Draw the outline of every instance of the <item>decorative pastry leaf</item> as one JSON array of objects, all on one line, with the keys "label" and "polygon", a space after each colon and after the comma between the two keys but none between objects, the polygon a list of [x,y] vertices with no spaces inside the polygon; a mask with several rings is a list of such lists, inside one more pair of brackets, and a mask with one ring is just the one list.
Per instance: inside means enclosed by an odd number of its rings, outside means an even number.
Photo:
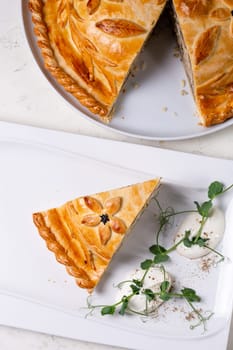
[{"label": "decorative pastry leaf", "polygon": [[73,61],[76,71],[77,71],[82,79],[87,82],[90,82],[94,80],[94,69],[91,56],[88,54],[87,56],[86,52],[82,52],[81,50],[81,54],[79,60],[80,61]]},{"label": "decorative pastry leaf", "polygon": [[[71,37],[75,46],[79,52],[80,56],[80,62],[81,60],[82,64],[75,68],[79,70],[81,76],[84,80],[89,82],[94,80],[94,73],[93,58],[93,54],[96,50],[95,46],[87,39],[82,35],[75,24],[75,22],[71,16],[70,18],[70,29]],[[92,55],[88,52],[91,51]]]},{"label": "decorative pastry leaf", "polygon": [[105,246],[111,237],[111,228],[107,225],[101,224],[99,227],[99,234],[101,242]]},{"label": "decorative pastry leaf", "polygon": [[228,71],[221,71],[213,77],[213,79],[204,83],[197,88],[197,93],[198,95],[213,96],[216,98],[217,94],[220,100],[223,99],[220,103],[220,104],[224,102],[224,99],[226,100],[226,96],[225,95],[226,91],[233,92],[232,85],[232,80],[231,78],[233,74],[233,68]]},{"label": "decorative pastry leaf", "polygon": [[68,13],[69,13],[67,5],[67,1],[65,0],[60,0],[59,3],[57,11],[57,15],[59,26],[61,26],[63,28],[67,25],[68,19]]},{"label": "decorative pastry leaf", "polygon": [[213,52],[215,47],[216,47],[217,42],[220,32],[220,26],[213,26],[200,35],[196,43],[194,52],[195,62],[196,65],[200,64],[203,60],[207,59]]},{"label": "decorative pastry leaf", "polygon": [[101,0],[89,0],[87,3],[88,14],[89,13],[91,15],[95,13],[99,7],[101,3]]},{"label": "decorative pastry leaf", "polygon": [[90,263],[94,271],[95,270],[96,270],[95,262],[94,257],[94,256],[93,252],[89,250]]},{"label": "decorative pastry leaf", "polygon": [[[74,20],[71,17],[70,22],[70,26],[71,36],[74,43],[78,50],[81,51],[83,57],[86,64],[91,60],[91,63],[93,60],[99,62],[102,66],[113,67],[117,67],[117,64],[111,61],[100,54],[97,49],[95,45],[80,32],[75,24]],[[94,74],[93,64],[92,67],[89,65],[89,70]],[[86,57],[87,53],[91,56],[90,57]],[[85,54],[84,51],[88,51]]]},{"label": "decorative pastry leaf", "polygon": [[120,219],[116,217],[112,217],[110,221],[110,225],[111,227],[114,232],[119,234],[123,234],[125,233],[127,228],[124,222]]},{"label": "decorative pastry leaf", "polygon": [[120,210],[121,206],[121,201],[122,203],[121,197],[115,197],[110,199],[105,202],[104,207],[108,214],[113,215],[115,214]]},{"label": "decorative pastry leaf", "polygon": [[83,224],[89,226],[96,226],[100,223],[101,219],[99,215],[91,214],[89,215],[84,216],[81,222]]},{"label": "decorative pastry leaf", "polygon": [[[105,89],[109,89],[109,90],[113,95],[117,95],[117,89],[116,84],[115,77],[109,74],[109,71],[104,67],[107,67],[107,62],[104,61],[104,58],[102,62],[101,60],[101,56],[100,54],[98,58],[98,55],[95,55],[95,73],[99,72],[98,73],[98,77],[100,81],[101,81],[105,88]],[[111,67],[113,66],[111,65],[110,65]],[[115,64],[114,67],[116,66]]]},{"label": "decorative pastry leaf", "polygon": [[96,27],[98,28],[105,33],[116,37],[123,38],[140,35],[145,33],[146,31],[144,28],[137,24],[133,22],[127,20],[121,19],[105,19],[101,21],[96,23]]},{"label": "decorative pastry leaf", "polygon": [[97,49],[93,43],[83,35],[81,33],[78,29],[76,25],[74,20],[71,17],[70,22],[70,28],[72,39],[74,43],[79,50],[86,50],[93,54],[95,52],[97,52]]},{"label": "decorative pastry leaf", "polygon": [[74,6],[73,7],[71,2],[67,3],[69,4],[69,11],[70,17],[74,17],[72,18],[79,22],[84,22],[84,20],[79,14],[76,7],[75,9]]},{"label": "decorative pastry leaf", "polygon": [[57,15],[58,21],[60,26],[64,28],[67,24],[68,20],[71,18],[75,19],[75,21],[83,22],[84,20],[78,13],[77,11],[72,4],[72,2],[65,0],[60,0],[57,11]]},{"label": "decorative pastry leaf", "polygon": [[84,201],[87,207],[91,210],[96,213],[101,213],[102,209],[103,209],[101,203],[97,200],[94,198],[89,196],[85,196],[84,199]]},{"label": "decorative pastry leaf", "polygon": [[193,17],[208,14],[208,10],[211,2],[210,0],[182,0],[181,2],[180,0],[179,10],[181,11],[183,15],[189,17]]},{"label": "decorative pastry leaf", "polygon": [[116,67],[119,65],[111,61],[105,57],[98,53],[96,53],[94,57],[95,61],[99,63],[102,67]]},{"label": "decorative pastry leaf", "polygon": [[214,9],[211,13],[210,16],[215,19],[220,21],[229,19],[231,17],[231,13],[230,9],[224,8],[216,8],[218,9]]}]

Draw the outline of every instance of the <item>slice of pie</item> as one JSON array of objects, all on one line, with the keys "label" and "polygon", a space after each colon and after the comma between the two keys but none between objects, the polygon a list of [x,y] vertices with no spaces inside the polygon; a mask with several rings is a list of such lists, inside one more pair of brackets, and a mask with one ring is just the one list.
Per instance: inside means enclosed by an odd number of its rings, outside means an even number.
[{"label": "slice of pie", "polygon": [[156,23],[165,5],[166,0],[46,0],[29,0],[29,7],[32,13],[32,18],[34,25],[34,31],[37,37],[46,68],[61,85],[93,113],[100,116],[105,123],[111,119],[111,113],[115,103],[129,74],[132,65]]},{"label": "slice of pie", "polygon": [[205,126],[221,123],[229,118],[233,117],[233,0],[173,0],[173,6],[175,11],[176,23],[178,38],[183,54],[186,69],[193,91],[202,123]]},{"label": "slice of pie", "polygon": [[46,242],[48,249],[55,253],[57,261],[65,265],[68,273],[74,277],[78,285],[91,291],[95,288],[109,264],[113,256],[120,246],[124,238],[130,231],[132,227],[154,193],[159,184],[159,178],[144,182],[88,196],[80,197],[67,203],[60,207],[33,214],[33,220],[41,236]]}]

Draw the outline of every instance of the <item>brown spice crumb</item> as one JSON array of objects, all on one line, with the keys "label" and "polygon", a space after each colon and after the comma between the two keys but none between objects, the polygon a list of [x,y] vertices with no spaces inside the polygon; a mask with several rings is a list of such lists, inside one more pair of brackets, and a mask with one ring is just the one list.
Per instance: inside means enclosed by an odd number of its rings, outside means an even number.
[{"label": "brown spice crumb", "polygon": [[183,89],[186,85],[186,81],[184,79],[181,81],[181,85]]},{"label": "brown spice crumb", "polygon": [[188,95],[188,92],[187,91],[183,89],[182,91],[181,89],[181,95],[183,96]]},{"label": "brown spice crumb", "polygon": [[167,107],[163,107],[162,110],[163,112],[167,112],[168,110],[168,108]]},{"label": "brown spice crumb", "polygon": [[215,264],[215,262],[213,258],[207,257],[209,258],[202,258],[200,264],[200,269],[204,272],[210,273],[209,272],[212,266],[213,267]]},{"label": "brown spice crumb", "polygon": [[195,316],[193,312],[189,312],[185,317],[185,318],[187,321],[191,321],[195,319]]},{"label": "brown spice crumb", "polygon": [[175,47],[173,51],[173,56],[177,58],[180,58],[181,57],[180,52],[178,47]]}]

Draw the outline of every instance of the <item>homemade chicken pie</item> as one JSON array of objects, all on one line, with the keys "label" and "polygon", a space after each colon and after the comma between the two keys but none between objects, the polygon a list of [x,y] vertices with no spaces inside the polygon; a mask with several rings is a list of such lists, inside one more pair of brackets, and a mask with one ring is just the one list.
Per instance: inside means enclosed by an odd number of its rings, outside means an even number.
[{"label": "homemade chicken pie", "polygon": [[173,0],[173,5],[179,44],[182,50],[186,71],[190,81],[200,117],[203,125],[208,126],[220,123],[233,116],[233,0]]},{"label": "homemade chicken pie", "polygon": [[41,236],[46,242],[48,249],[54,253],[58,262],[65,265],[68,273],[74,277],[78,285],[91,291],[95,288],[110,262],[113,256],[120,246],[124,238],[130,231],[132,227],[153,194],[159,184],[159,179],[152,180],[109,191],[86,196],[78,198],[67,203],[60,207],[33,214],[33,220]]},{"label": "homemade chicken pie", "polygon": [[32,18],[34,25],[34,31],[38,39],[38,44],[44,59],[45,66],[53,76],[64,88],[79,100],[82,105],[88,108],[91,112],[100,116],[105,123],[111,119],[111,113],[117,98],[129,73],[133,63],[155,25],[165,5],[166,0],[43,0],[29,0],[29,7],[32,13]]}]

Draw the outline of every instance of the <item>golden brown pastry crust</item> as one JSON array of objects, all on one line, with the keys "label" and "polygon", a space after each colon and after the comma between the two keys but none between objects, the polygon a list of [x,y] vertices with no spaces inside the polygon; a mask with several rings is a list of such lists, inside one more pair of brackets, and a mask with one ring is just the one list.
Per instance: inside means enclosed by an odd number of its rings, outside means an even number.
[{"label": "golden brown pastry crust", "polygon": [[209,126],[223,122],[229,118],[233,117],[233,19],[232,15],[233,7],[233,0],[173,0],[174,9],[175,9],[188,53],[190,58],[193,74],[193,80],[194,84],[193,89],[197,105],[203,125]]},{"label": "golden brown pastry crust", "polygon": [[34,25],[34,31],[38,39],[38,45],[41,50],[46,67],[62,86],[76,97],[79,101],[93,113],[99,115],[103,121],[109,121],[110,113],[128,75],[131,66],[149,34],[156,23],[165,5],[166,0],[43,0],[29,0],[29,7],[32,13],[32,18]]},{"label": "golden brown pastry crust", "polygon": [[49,37],[48,33],[48,29],[44,20],[43,12],[43,8],[44,4],[42,0],[29,0],[29,7],[32,13],[32,20],[34,24],[34,31],[36,36],[38,40],[37,42],[42,54],[46,68],[53,76],[64,88],[67,91],[77,98],[81,104],[88,108],[93,114],[98,114],[104,121],[108,121],[107,115],[108,113],[108,108],[95,99],[90,93],[83,88],[68,74],[60,67],[55,57],[54,52],[51,46]]},{"label": "golden brown pastry crust", "polygon": [[101,277],[108,266],[113,256],[121,244],[125,236],[130,230],[136,219],[159,184],[159,179],[155,179],[145,182],[105,192],[99,193],[89,196],[81,197],[67,203],[60,207],[33,214],[33,220],[41,236],[46,242],[48,249],[54,253],[58,262],[65,265],[68,273],[76,278],[76,283],[82,288],[92,291],[98,283]]}]

